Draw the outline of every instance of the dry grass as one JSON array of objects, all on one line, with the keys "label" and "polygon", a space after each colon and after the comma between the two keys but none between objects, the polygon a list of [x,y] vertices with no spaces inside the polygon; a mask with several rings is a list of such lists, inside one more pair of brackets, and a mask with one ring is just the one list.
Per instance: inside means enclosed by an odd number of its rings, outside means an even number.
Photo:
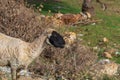
[{"label": "dry grass", "polygon": [[62,49],[51,47],[48,46],[42,53],[41,57],[37,60],[35,62],[33,65],[30,66],[33,68],[29,68],[32,70],[30,71],[35,71],[39,76],[39,74],[46,75],[48,72],[49,74],[48,76],[52,75],[53,76],[57,79],[59,78],[63,78],[63,77],[69,80],[74,80],[79,79],[85,77],[85,75],[94,62],[96,61],[97,57],[95,53],[90,49],[89,48],[82,45],[78,42],[77,42],[75,43],[74,44],[70,46],[72,47]]},{"label": "dry grass", "polygon": [[34,10],[26,8],[23,2],[16,2],[19,0],[14,1],[16,0],[1,0],[0,3],[0,32],[1,32],[10,36],[11,36],[23,39],[23,40],[31,42],[32,41],[42,33],[44,28],[45,28],[49,25],[47,25],[43,22],[37,19],[37,17],[34,11]]}]

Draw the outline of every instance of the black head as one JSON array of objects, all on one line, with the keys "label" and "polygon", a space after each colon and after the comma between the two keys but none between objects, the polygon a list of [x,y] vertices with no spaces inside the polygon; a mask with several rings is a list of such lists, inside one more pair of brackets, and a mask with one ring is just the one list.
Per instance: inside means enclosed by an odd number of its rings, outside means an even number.
[{"label": "black head", "polygon": [[64,48],[65,44],[65,42],[63,38],[60,34],[55,31],[52,31],[52,33],[50,37],[49,38],[49,42],[55,47]]}]

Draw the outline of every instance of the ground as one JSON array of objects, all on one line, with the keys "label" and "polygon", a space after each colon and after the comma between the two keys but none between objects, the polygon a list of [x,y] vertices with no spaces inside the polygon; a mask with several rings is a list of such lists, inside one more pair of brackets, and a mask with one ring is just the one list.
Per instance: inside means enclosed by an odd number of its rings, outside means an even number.
[{"label": "ground", "polygon": [[[89,67],[87,67],[92,61],[96,60],[96,55],[99,56],[97,60],[107,58],[102,54],[105,52],[109,52],[112,56],[111,60],[119,64],[120,62],[120,57],[119,52],[120,54],[120,39],[119,41],[120,33],[120,10],[119,6],[120,4],[119,0],[113,0],[105,1],[107,0],[102,0],[107,6],[107,10],[103,12],[99,5],[95,2],[93,2],[93,4],[95,8],[95,15],[92,19],[97,19],[101,21],[98,23],[94,23],[87,25],[81,25],[73,26],[67,25],[69,26],[64,25],[61,27],[56,29],[61,33],[64,34],[65,31],[69,31],[74,32],[78,35],[83,35],[81,36],[77,36],[78,39],[83,40],[79,42],[75,42],[69,49],[62,49],[62,50],[49,47],[47,47],[40,57],[31,65],[29,69],[37,74],[44,76],[48,78],[50,77],[54,77],[58,80],[63,80],[61,79],[66,78],[69,80],[78,80],[91,79],[89,75],[87,74],[86,73]],[[8,19],[12,20],[15,23],[10,24],[12,22],[7,23],[8,25],[4,24],[4,26],[11,26],[10,27],[9,31],[7,28],[3,29],[1,27],[1,32],[14,37],[21,38],[22,40],[29,41],[33,41],[38,35],[41,29],[41,26],[44,27],[44,24],[41,24],[40,21],[37,21],[34,14],[31,10],[27,10],[22,7],[23,13],[27,15],[23,16],[19,16],[18,18],[14,18],[21,21],[23,17],[24,18],[23,23],[20,23],[20,26],[23,26],[18,29],[18,33],[16,32],[17,26],[17,21],[15,22],[13,20],[15,19],[10,16],[6,16],[9,18],[7,18],[2,16],[2,18],[6,18],[6,23]],[[43,15],[52,15],[55,13],[60,12],[65,14],[68,13],[72,13],[77,14],[75,13],[80,13],[81,8],[82,0],[70,0],[72,1],[66,0],[58,0],[60,1],[52,0],[46,0],[46,2],[42,0],[39,1],[29,0],[29,3],[28,2],[27,7],[29,7],[28,3],[29,4],[30,4],[34,6],[35,4],[35,8],[33,7],[35,14],[39,15],[39,13]],[[111,78],[105,76],[102,80],[120,80],[116,76]],[[15,28],[12,28],[11,25],[14,25],[12,24],[16,24]],[[39,8],[39,11],[35,10]],[[47,27],[51,27],[50,25]],[[26,79],[30,79],[32,78],[28,78]],[[28,23],[29,21],[29,24],[25,24]],[[24,33],[25,35],[21,34]],[[24,76],[22,79],[23,80]]]}]

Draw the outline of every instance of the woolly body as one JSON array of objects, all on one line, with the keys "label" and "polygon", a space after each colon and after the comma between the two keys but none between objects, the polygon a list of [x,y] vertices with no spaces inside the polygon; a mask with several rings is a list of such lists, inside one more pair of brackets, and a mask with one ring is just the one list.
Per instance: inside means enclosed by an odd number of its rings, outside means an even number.
[{"label": "woolly body", "polygon": [[62,36],[58,33],[57,32],[50,29],[47,29],[44,33],[39,36],[39,38],[38,38],[31,43],[26,42],[20,39],[11,37],[4,34],[0,33],[0,66],[5,66],[9,64],[11,66],[12,76],[12,80],[16,80],[17,78],[17,72],[16,72],[18,68],[22,66],[23,68],[24,66],[26,70],[27,68],[32,61],[37,57],[38,57],[43,50],[45,46],[45,42],[47,38],[48,39],[53,43],[51,43],[54,47],[58,47],[63,48],[65,44],[65,42]]},{"label": "woolly body", "polygon": [[[26,65],[26,67],[32,62],[34,58],[35,58],[39,55],[43,48],[42,49],[43,45],[41,44],[45,43],[42,41],[44,41],[46,37],[42,37],[42,40],[36,41],[35,41],[32,43],[28,43],[16,38],[10,37],[1,33],[0,34],[0,66],[2,66],[6,65],[10,62],[12,64],[17,66]],[[33,43],[37,42],[36,43],[36,44]],[[37,44],[38,42],[39,44]],[[39,47],[37,46],[39,45]],[[34,45],[31,45],[32,44]]]}]

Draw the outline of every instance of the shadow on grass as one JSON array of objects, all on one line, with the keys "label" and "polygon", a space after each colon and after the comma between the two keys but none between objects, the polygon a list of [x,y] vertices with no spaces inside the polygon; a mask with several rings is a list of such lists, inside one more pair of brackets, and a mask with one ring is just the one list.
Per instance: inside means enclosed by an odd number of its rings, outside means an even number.
[{"label": "shadow on grass", "polygon": [[41,3],[44,7],[42,9],[43,14],[44,12],[48,12],[49,10],[53,13],[61,12],[62,13],[79,13],[80,12],[79,8],[74,8],[76,7],[71,6],[67,3],[63,1],[59,0],[60,1],[56,0],[45,0],[47,1],[43,0],[27,0],[27,3],[31,5],[35,5],[36,9],[38,7],[40,7]]}]

